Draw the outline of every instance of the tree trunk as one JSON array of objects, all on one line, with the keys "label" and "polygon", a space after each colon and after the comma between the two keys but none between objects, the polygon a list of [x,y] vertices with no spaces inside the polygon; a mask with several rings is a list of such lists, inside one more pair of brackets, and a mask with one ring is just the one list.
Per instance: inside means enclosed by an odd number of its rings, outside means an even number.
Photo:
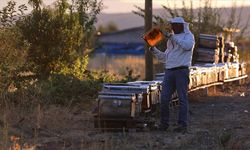
[{"label": "tree trunk", "polygon": [[[153,58],[152,54],[149,50],[149,47],[146,43],[145,46],[145,76],[146,80],[153,80]],[[152,0],[145,0],[145,19],[144,17],[145,21],[145,33],[151,29],[152,27]]]}]

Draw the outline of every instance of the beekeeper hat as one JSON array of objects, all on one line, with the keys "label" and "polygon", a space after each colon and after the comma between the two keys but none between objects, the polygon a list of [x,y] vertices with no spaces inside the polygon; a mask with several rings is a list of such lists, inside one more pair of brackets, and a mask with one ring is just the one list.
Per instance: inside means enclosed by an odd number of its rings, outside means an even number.
[{"label": "beekeeper hat", "polygon": [[173,23],[180,23],[185,24],[186,23],[182,17],[174,17],[176,18],[172,18],[169,22],[170,24]]}]

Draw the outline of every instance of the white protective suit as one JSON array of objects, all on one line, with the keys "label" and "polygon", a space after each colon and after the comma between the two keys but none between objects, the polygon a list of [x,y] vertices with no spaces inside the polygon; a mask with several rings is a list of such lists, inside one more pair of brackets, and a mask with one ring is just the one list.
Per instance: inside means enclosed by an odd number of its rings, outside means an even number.
[{"label": "white protective suit", "polygon": [[160,61],[164,63],[165,63],[165,68],[168,69],[169,69],[182,66],[187,66],[187,67],[191,66],[193,51],[195,43],[194,37],[192,33],[190,32],[189,28],[189,24],[185,22],[183,18],[181,17],[178,17],[171,19],[170,23],[183,23],[184,25],[184,32],[179,34],[175,34],[171,36],[168,40],[167,45],[167,49],[163,52],[159,50],[155,47],[153,47],[153,53],[158,59]]}]

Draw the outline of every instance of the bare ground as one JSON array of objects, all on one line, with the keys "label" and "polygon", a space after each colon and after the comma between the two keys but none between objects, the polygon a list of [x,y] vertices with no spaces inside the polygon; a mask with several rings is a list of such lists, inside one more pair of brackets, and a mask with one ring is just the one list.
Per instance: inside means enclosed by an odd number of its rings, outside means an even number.
[{"label": "bare ground", "polygon": [[[151,131],[147,130],[139,132],[103,132],[93,127],[93,116],[91,112],[96,104],[96,100],[86,101],[78,106],[70,107],[46,106],[39,106],[34,110],[30,110],[22,108],[11,107],[5,111],[0,120],[1,132],[0,142],[1,146],[0,149],[6,149],[6,144],[8,147],[24,145],[28,149],[55,150],[60,150],[65,149],[70,150],[91,149],[89,150],[103,149],[107,150],[114,149],[128,150],[139,149],[147,150],[156,149],[186,149],[190,150],[199,149],[250,149],[250,83],[243,86],[235,85],[226,85],[223,90],[220,86],[215,93],[210,89],[208,95],[204,94],[204,90],[196,92],[190,95],[190,107],[191,113],[189,119],[189,124],[188,133],[184,134],[176,133],[172,131],[177,115],[177,108],[171,110],[171,123],[173,124],[167,132]],[[2,122],[8,122],[7,125]]]}]

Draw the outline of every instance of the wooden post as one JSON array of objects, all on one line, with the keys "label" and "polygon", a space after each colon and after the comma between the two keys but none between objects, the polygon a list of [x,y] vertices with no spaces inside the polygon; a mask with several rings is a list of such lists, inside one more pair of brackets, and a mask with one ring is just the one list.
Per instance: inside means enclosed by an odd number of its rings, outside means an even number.
[{"label": "wooden post", "polygon": [[[147,81],[153,80],[153,58],[152,54],[149,50],[149,48],[147,44],[145,44],[145,76],[146,80],[149,80]],[[145,19],[144,17],[145,23],[145,32],[149,31],[152,27],[152,0],[145,0]]]}]

